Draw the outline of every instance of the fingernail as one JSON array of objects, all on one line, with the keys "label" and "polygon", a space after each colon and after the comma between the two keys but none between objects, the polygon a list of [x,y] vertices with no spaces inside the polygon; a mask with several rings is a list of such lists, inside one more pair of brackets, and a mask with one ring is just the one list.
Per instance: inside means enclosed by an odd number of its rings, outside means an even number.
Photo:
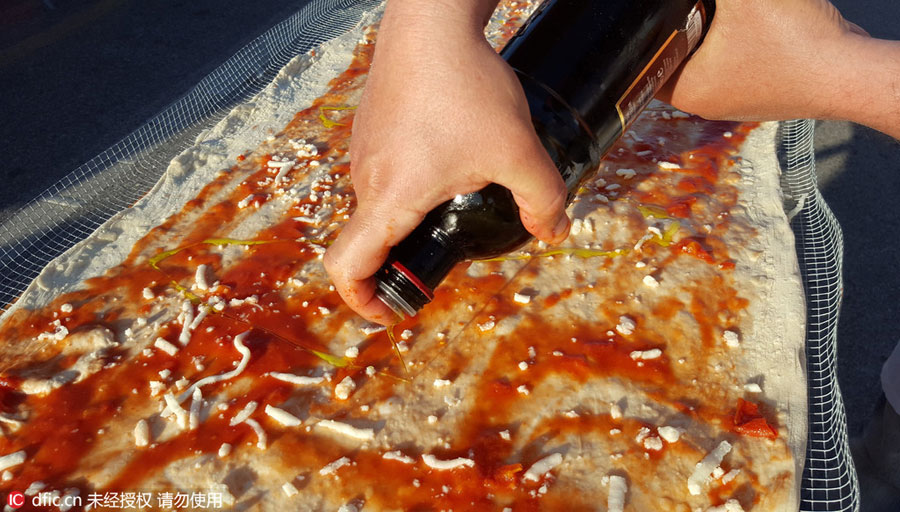
[{"label": "fingernail", "polygon": [[564,214],[559,220],[553,231],[553,239],[556,244],[562,241],[568,236],[570,225],[570,221],[567,215]]}]

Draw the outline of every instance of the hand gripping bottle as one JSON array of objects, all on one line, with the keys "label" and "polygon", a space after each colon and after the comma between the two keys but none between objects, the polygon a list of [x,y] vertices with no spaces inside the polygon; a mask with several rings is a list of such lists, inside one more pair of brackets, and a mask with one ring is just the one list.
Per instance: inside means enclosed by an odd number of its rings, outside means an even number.
[{"label": "hand gripping bottle", "polygon": [[[536,132],[565,181],[571,199],[582,182],[596,171],[601,159],[666,82],[702,41],[715,12],[714,0],[546,0],[500,53],[516,72],[525,93]],[[436,207],[408,237],[390,251],[387,261],[375,275],[378,297],[401,316],[412,316],[433,298],[433,291],[456,264],[462,261],[493,258],[517,249],[532,237],[521,224],[517,206],[509,189],[492,183],[479,191],[457,197]]]}]

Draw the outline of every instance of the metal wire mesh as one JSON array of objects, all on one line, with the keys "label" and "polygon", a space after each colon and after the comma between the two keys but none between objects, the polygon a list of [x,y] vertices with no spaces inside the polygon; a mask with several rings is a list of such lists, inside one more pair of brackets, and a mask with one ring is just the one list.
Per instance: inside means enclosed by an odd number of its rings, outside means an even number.
[{"label": "metal wire mesh", "polygon": [[785,203],[795,235],[797,252],[807,298],[807,318],[806,353],[809,411],[809,435],[801,493],[801,511],[854,511],[859,509],[859,486],[849,447],[845,410],[837,379],[837,328],[842,296],[843,237],[839,224],[817,189],[814,149],[814,123],[808,120],[784,122],[781,127],[782,186],[785,197]]},{"label": "metal wire mesh", "polygon": [[[117,144],[80,167],[32,201],[0,226],[0,314],[8,308],[48,263],[85,238],[114,215],[135,203],[157,183],[171,159],[193,143],[197,134],[215,124],[237,104],[263,89],[290,59],[353,27],[367,10],[379,4],[381,0],[315,0],[253,41],[205,78],[184,96]],[[780,150],[786,206],[796,237],[796,245],[807,296],[807,355],[809,406],[809,438],[801,491],[801,511],[840,511],[859,510],[859,489],[849,449],[844,408],[836,376],[836,335],[842,288],[841,271],[843,248],[841,229],[816,188],[812,121],[793,121],[782,124]]]},{"label": "metal wire mesh", "polygon": [[135,203],[155,185],[165,171],[170,160],[191,145],[200,132],[214,125],[237,104],[262,90],[291,59],[352,28],[366,11],[380,4],[380,0],[314,0],[296,13],[273,27],[247,45],[202,80],[190,91],[121,141],[78,168],[30,202],[0,226],[0,315],[4,312],[52,260],[87,237],[112,216]]}]

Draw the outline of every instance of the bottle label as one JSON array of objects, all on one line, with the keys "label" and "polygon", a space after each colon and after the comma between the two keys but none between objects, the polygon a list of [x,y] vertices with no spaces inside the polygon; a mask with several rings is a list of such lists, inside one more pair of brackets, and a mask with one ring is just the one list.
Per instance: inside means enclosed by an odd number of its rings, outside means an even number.
[{"label": "bottle label", "polygon": [[702,1],[698,1],[689,14],[683,27],[674,31],[664,44],[618,101],[616,105],[623,133],[630,124],[635,121],[640,114],[666,82],[696,47],[702,36],[705,17],[705,11]]}]

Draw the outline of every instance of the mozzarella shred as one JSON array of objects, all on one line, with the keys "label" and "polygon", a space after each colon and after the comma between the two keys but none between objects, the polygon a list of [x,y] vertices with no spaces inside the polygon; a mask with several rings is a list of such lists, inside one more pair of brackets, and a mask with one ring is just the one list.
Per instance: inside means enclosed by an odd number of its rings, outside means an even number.
[{"label": "mozzarella shred", "polygon": [[663,426],[658,428],[658,432],[660,436],[668,442],[671,443],[677,442],[683,432],[681,429],[675,427],[667,426]]},{"label": "mozzarella shred", "polygon": [[370,441],[374,439],[374,431],[371,429],[365,429],[354,427],[345,423],[343,423],[331,420],[321,420],[316,425],[317,428],[323,428],[332,432],[346,436],[361,441]]},{"label": "mozzarella shred", "polygon": [[563,460],[561,453],[554,453],[535,462],[526,472],[523,478],[528,481],[537,481],[546,474],[561,464]]},{"label": "mozzarella shred", "polygon": [[189,329],[192,331],[198,328],[199,326],[208,314],[210,310],[210,307],[206,305],[201,305],[203,306],[198,307],[198,314],[194,318],[190,325]]},{"label": "mozzarella shred", "polygon": [[609,492],[607,502],[607,507],[609,512],[624,512],[625,500],[627,492],[627,484],[624,477],[617,475],[609,475]]},{"label": "mozzarella shred", "polygon": [[289,373],[273,372],[269,372],[268,376],[284,382],[290,383],[299,386],[307,386],[321,384],[324,380],[322,376],[317,377],[301,376]]},{"label": "mozzarella shred", "polygon": [[174,356],[178,351],[178,347],[161,337],[158,337],[154,343],[154,347],[155,347],[170,355],[170,356]]},{"label": "mozzarella shred", "polygon": [[3,471],[7,469],[21,464],[25,462],[26,458],[26,452],[23,450],[21,450],[16,452],[2,456],[0,456],[0,471]]},{"label": "mozzarella shred", "polygon": [[445,460],[439,459],[430,454],[423,454],[422,457],[423,462],[430,468],[443,471],[444,470],[450,470],[462,467],[474,467],[475,464],[473,460],[461,457],[453,459]]},{"label": "mozzarella shred", "polygon": [[206,264],[202,264],[197,267],[195,274],[195,282],[197,289],[204,291],[209,290],[209,284],[207,280],[207,273],[208,267]]},{"label": "mozzarella shred", "polygon": [[296,496],[299,492],[295,486],[290,482],[285,482],[282,486],[282,490],[287,497],[291,497]]},{"label": "mozzarella shred", "polygon": [[388,460],[392,460],[400,462],[406,464],[411,464],[416,463],[414,459],[408,456],[397,450],[393,451],[387,452],[382,455],[382,459]]},{"label": "mozzarella shred", "polygon": [[267,404],[265,408],[265,413],[279,423],[287,427],[293,427],[301,425],[302,421],[297,417],[282,409]]},{"label": "mozzarella shred", "polygon": [[234,337],[233,343],[235,348],[242,356],[238,364],[233,370],[219,374],[206,377],[196,382],[179,396],[179,403],[183,401],[189,396],[193,394],[194,389],[211,384],[229,380],[241,374],[248,366],[251,355],[250,351],[243,342],[251,331],[247,331]]},{"label": "mozzarella shred", "polygon": [[170,391],[163,395],[168,411],[176,416],[176,422],[179,428],[183,430],[187,428],[189,423],[189,414],[180,405],[178,401]]},{"label": "mozzarella shred", "polygon": [[135,446],[140,447],[145,447],[149,445],[150,439],[150,432],[148,423],[144,419],[140,419],[137,423],[134,429]]},{"label": "mozzarella shred", "polygon": [[195,388],[192,396],[192,400],[189,412],[189,430],[195,430],[199,426],[200,418],[200,409],[202,405],[202,394],[200,388]]},{"label": "mozzarella shred", "polygon": [[252,419],[247,419],[242,422],[246,424],[252,428],[257,437],[257,449],[265,450],[267,446],[267,437],[265,432],[262,428],[259,423]]},{"label": "mozzarella shred", "polygon": [[182,329],[179,335],[178,341],[182,346],[186,346],[191,341],[191,325],[194,320],[193,304],[188,300],[184,300],[182,307]]},{"label": "mozzarella shred", "polygon": [[229,426],[234,426],[246,421],[252,414],[256,409],[259,404],[255,401],[250,401],[245,405],[243,409],[236,414],[229,422]]},{"label": "mozzarella shred", "polygon": [[341,457],[333,461],[320,469],[319,472],[320,475],[325,476],[334,474],[337,470],[351,463],[351,460],[347,457]]},{"label": "mozzarella shred", "polygon": [[689,491],[691,495],[698,495],[702,492],[702,487],[711,480],[711,476],[716,467],[720,465],[724,458],[732,449],[732,445],[727,441],[722,441],[717,447],[696,464],[695,468],[687,483]]}]

